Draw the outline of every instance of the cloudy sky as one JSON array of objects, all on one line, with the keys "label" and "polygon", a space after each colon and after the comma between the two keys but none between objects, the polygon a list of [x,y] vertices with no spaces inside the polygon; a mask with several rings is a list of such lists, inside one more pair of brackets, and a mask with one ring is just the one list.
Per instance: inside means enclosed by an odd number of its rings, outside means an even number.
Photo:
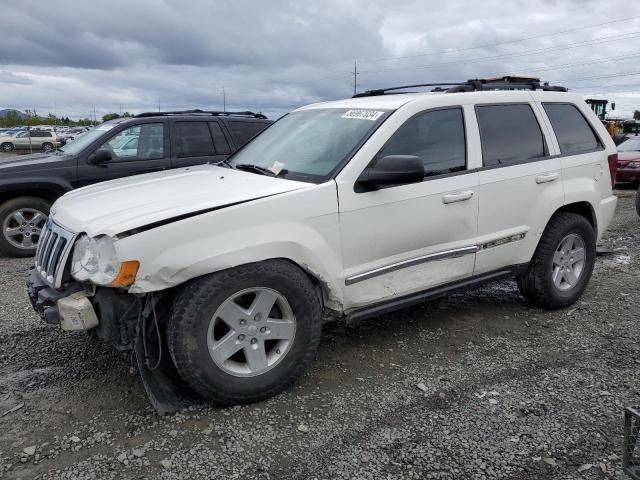
[{"label": "cloudy sky", "polygon": [[605,97],[617,102],[616,115],[627,115],[640,105],[640,5],[625,1],[613,9],[609,1],[581,0],[533,1],[329,0],[304,1],[118,0],[57,0],[52,4],[35,0],[3,1],[0,10],[0,108],[35,108],[41,115],[51,111],[74,118],[87,117],[94,106],[99,118],[103,113],[123,111],[138,112],[161,109],[197,108],[222,109],[222,88],[227,92],[227,109],[262,111],[273,117],[304,104],[352,95],[354,60],[358,65],[358,90],[402,84],[462,80],[513,73],[534,74],[587,96]]}]

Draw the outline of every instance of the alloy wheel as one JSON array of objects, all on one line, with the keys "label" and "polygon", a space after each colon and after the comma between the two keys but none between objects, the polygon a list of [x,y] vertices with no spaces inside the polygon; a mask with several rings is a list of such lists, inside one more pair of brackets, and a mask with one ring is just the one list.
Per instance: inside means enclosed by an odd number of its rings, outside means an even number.
[{"label": "alloy wheel", "polygon": [[228,374],[241,377],[257,376],[265,373],[277,365],[285,356],[292,346],[296,331],[296,318],[286,298],[275,290],[264,287],[257,287],[243,290],[232,295],[223,302],[212,317],[208,330],[207,342],[211,358],[218,367]]},{"label": "alloy wheel", "polygon": [[14,247],[25,250],[30,250],[35,248],[40,237],[41,232],[47,220],[47,215],[39,210],[31,208],[22,208],[11,213],[4,219],[2,227],[2,232],[5,239]]},{"label": "alloy wheel", "polygon": [[579,283],[585,264],[585,244],[584,240],[579,234],[572,233],[567,235],[561,240],[553,258],[551,275],[555,287],[562,291],[566,291],[572,289]]}]

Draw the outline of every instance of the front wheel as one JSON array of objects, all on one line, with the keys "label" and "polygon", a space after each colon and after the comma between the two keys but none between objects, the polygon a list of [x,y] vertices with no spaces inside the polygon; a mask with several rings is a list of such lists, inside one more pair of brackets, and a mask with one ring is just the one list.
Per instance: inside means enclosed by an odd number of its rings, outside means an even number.
[{"label": "front wheel", "polygon": [[636,194],[635,203],[635,207],[638,215],[640,216],[640,187]]},{"label": "front wheel", "polygon": [[13,144],[9,142],[6,142],[1,145],[0,146],[1,149],[5,152],[10,152],[14,150],[14,146]]},{"label": "front wheel", "polygon": [[321,301],[311,281],[298,267],[284,260],[272,260],[245,265],[194,280],[181,289],[177,295],[167,328],[167,341],[174,364],[185,382],[195,391],[206,398],[223,405],[255,402],[273,396],[291,385],[314,357],[319,343],[321,328]]},{"label": "front wheel", "polygon": [[0,205],[0,250],[14,257],[26,257],[34,255],[43,228],[47,221],[50,207],[50,203],[42,198],[34,197],[19,197],[7,201]]},{"label": "front wheel", "polygon": [[566,307],[577,301],[585,290],[595,265],[596,247],[596,235],[593,227],[585,217],[572,213],[560,213],[553,216],[541,238],[535,253],[526,271],[517,278],[518,287],[523,295],[533,304],[549,309],[556,309]]}]

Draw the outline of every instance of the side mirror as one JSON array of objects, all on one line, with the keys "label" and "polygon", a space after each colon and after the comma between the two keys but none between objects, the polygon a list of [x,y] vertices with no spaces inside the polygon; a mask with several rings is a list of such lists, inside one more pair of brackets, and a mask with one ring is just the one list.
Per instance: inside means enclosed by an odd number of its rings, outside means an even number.
[{"label": "side mirror", "polygon": [[98,148],[94,153],[89,156],[88,160],[90,164],[97,166],[104,166],[104,164],[110,162],[112,159],[112,155],[110,150],[103,148]]},{"label": "side mirror", "polygon": [[409,155],[391,155],[380,158],[373,167],[367,167],[360,176],[357,183],[361,185],[367,190],[373,190],[381,187],[393,185],[398,185],[423,182],[424,176],[424,167],[420,157]]}]

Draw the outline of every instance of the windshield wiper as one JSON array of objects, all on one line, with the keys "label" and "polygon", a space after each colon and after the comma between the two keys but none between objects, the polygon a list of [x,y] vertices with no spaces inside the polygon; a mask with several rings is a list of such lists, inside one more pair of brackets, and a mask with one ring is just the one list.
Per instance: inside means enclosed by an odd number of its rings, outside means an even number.
[{"label": "windshield wiper", "polygon": [[286,173],[286,171],[282,171],[277,174],[273,171],[267,168],[252,164],[238,164],[232,167],[239,170],[247,171],[264,175],[274,177],[276,177],[281,174]]}]

